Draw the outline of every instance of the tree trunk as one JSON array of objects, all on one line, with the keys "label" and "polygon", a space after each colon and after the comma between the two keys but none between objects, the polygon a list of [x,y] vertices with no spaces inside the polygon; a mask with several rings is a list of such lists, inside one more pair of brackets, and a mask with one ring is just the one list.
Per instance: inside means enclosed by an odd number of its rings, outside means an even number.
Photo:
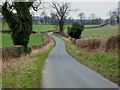
[{"label": "tree trunk", "polygon": [[119,16],[117,16],[117,22],[119,25]]},{"label": "tree trunk", "polygon": [[59,23],[60,33],[61,31],[62,33],[63,29],[64,22],[60,21]]}]

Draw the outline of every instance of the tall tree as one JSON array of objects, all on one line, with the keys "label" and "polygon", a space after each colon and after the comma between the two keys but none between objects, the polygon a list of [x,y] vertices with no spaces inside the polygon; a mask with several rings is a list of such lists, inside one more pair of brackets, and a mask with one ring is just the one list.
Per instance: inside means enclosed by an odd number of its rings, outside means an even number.
[{"label": "tall tree", "polygon": [[110,18],[109,19],[111,25],[115,24],[114,23],[115,17],[114,19],[113,12],[111,10],[109,13]]},{"label": "tall tree", "polygon": [[117,9],[116,9],[112,11],[112,15],[114,19],[117,19],[117,23],[120,24],[120,11],[118,7]]},{"label": "tall tree", "polygon": [[51,12],[51,24],[53,25],[57,25],[58,23],[57,17],[55,13]]},{"label": "tall tree", "polygon": [[67,20],[66,24],[71,25],[72,25],[72,24],[74,21],[75,20],[71,17],[70,16]]},{"label": "tall tree", "polygon": [[0,14],[2,11],[2,5],[0,5]]},{"label": "tall tree", "polygon": [[84,25],[85,24],[84,20],[85,22],[85,18],[86,18],[84,13],[81,13],[78,15],[80,19],[80,23]]},{"label": "tall tree", "polygon": [[58,20],[59,26],[61,33],[63,30],[63,25],[64,27],[65,20],[69,11],[70,11],[70,3],[66,2],[56,3],[58,2],[52,2],[52,6],[56,11],[56,15]]},{"label": "tall tree", "polygon": [[93,25],[95,17],[95,14],[93,13],[91,13],[89,17],[90,21],[91,19],[91,24]]},{"label": "tall tree", "polygon": [[102,19],[100,17],[96,17],[94,20],[94,24],[99,25],[97,24],[101,24]]},{"label": "tall tree", "polygon": [[[25,49],[26,50],[28,46],[29,40],[30,35],[32,31],[32,17],[29,10],[31,6],[32,8],[33,6],[33,8],[36,12],[39,4],[40,6],[40,3],[38,4],[33,5],[33,1],[35,0],[28,0],[28,2],[25,0],[23,1],[25,2],[12,2],[12,4],[9,4],[9,2],[5,2],[2,7],[2,14],[4,17],[10,28],[11,32],[11,36],[13,40],[14,45],[23,45]],[[17,12],[12,11],[14,10]]]}]

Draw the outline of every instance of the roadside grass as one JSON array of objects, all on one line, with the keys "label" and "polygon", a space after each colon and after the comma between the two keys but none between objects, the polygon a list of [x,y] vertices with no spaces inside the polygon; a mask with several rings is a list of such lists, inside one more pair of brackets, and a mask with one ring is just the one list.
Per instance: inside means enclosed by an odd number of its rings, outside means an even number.
[{"label": "roadside grass", "polygon": [[117,85],[118,83],[118,50],[111,50],[107,52],[102,52],[92,51],[88,51],[84,49],[81,49],[76,46],[69,41],[65,39],[61,36],[57,34],[54,34],[63,40],[65,42],[67,51],[69,54],[75,58],[81,63],[91,68],[99,73],[110,80],[116,83]]},{"label": "roadside grass", "polygon": [[36,53],[38,54],[33,54],[27,57],[29,58],[25,59],[25,57],[23,60],[19,61],[14,64],[10,66],[5,70],[3,70],[2,75],[3,73],[2,78],[3,89],[4,88],[41,88],[41,75],[43,66],[45,62],[45,60],[47,57],[49,53],[55,45],[55,42],[51,44],[50,43],[49,47],[48,47],[44,50],[41,52]]},{"label": "roadside grass", "polygon": [[[1,45],[0,43],[0,47],[12,46],[14,46],[13,42],[11,38],[10,34],[7,34],[3,33],[5,34],[1,33],[0,34],[2,37],[1,39],[0,37],[0,41],[2,41],[2,46]],[[45,40],[42,39],[42,35],[36,34],[31,34],[30,39],[28,46],[29,47],[33,45],[39,44],[43,42]],[[44,35],[43,36],[44,38]]]}]

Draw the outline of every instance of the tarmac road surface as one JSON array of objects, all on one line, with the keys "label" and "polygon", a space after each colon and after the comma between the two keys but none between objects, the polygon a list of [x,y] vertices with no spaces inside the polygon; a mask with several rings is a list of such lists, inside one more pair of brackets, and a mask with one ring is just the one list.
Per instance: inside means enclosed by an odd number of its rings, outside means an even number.
[{"label": "tarmac road surface", "polygon": [[53,49],[49,54],[43,69],[42,76],[42,87],[45,88],[118,88],[118,86],[114,83],[105,78],[96,72],[84,65],[80,63],[72,57],[67,53],[66,48],[64,42],[64,41],[57,37],[53,35],[49,35],[55,40],[56,44],[56,45]]}]

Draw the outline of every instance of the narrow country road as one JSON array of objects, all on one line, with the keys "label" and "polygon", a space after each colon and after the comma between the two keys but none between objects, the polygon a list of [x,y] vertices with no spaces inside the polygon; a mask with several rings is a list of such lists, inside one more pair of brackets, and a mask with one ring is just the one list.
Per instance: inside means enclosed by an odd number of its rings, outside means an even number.
[{"label": "narrow country road", "polygon": [[114,83],[106,79],[102,76],[96,72],[92,70],[84,65],[80,63],[73,58],[67,53],[65,45],[63,41],[59,38],[53,35],[49,35],[56,41],[56,45],[53,49],[49,54],[47,59],[46,60],[45,66],[44,66],[42,74],[42,87],[45,88],[118,88],[118,86]]}]

